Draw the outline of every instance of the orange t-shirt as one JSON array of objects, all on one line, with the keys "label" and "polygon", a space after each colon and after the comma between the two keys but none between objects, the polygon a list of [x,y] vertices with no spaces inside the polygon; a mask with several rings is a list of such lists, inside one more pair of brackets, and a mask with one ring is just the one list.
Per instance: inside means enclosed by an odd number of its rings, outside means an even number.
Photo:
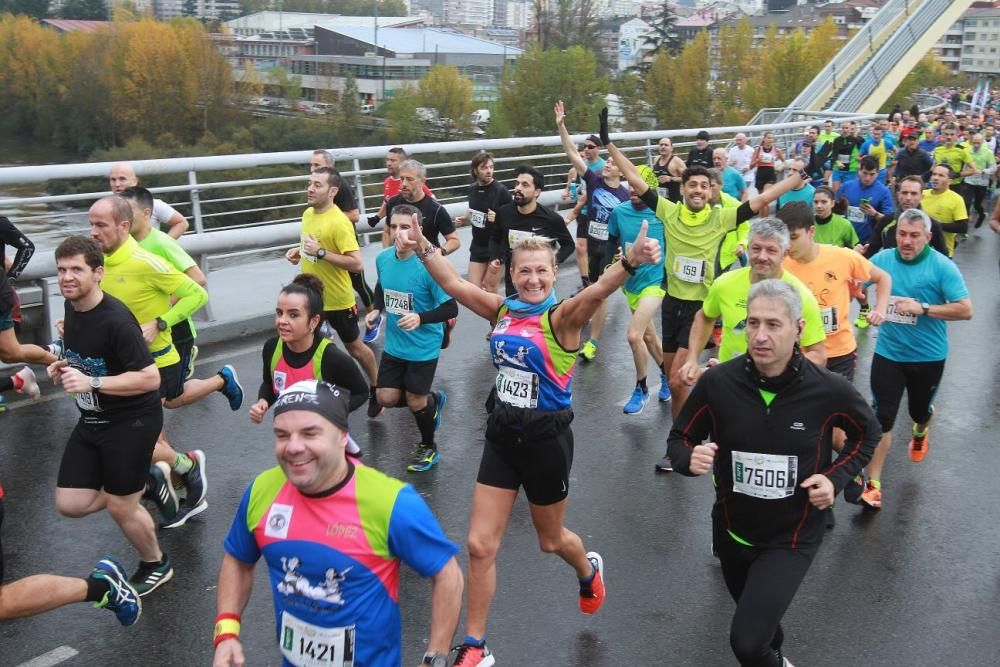
[{"label": "orange t-shirt", "polygon": [[819,305],[826,337],[825,347],[828,357],[837,357],[853,353],[857,346],[850,320],[851,288],[856,283],[870,280],[872,265],[870,261],[854,250],[819,243],[819,255],[810,263],[801,263],[789,257],[784,258],[783,267],[802,281],[814,295]]}]

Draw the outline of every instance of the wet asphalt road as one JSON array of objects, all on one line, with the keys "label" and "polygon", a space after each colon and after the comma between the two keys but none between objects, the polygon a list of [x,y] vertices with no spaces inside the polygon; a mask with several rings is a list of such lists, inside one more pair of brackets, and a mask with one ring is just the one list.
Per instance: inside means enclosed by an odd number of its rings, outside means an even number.
[{"label": "wet asphalt road", "polygon": [[[932,453],[919,467],[907,461],[904,441],[910,423],[901,416],[885,478],[885,509],[874,517],[841,502],[835,508],[837,520],[785,619],[786,653],[798,666],[881,665],[995,665],[1000,663],[1000,532],[997,520],[1000,360],[992,345],[1000,321],[997,263],[1000,239],[982,229],[960,248],[958,261],[972,289],[975,320],[949,324],[952,349],[938,401]],[[712,493],[709,479],[654,474],[653,463],[662,455],[670,422],[669,407],[652,402],[640,416],[627,417],[620,412],[634,381],[624,336],[627,310],[623,297],[615,296],[598,360],[578,368],[575,381],[576,451],[567,524],[606,559],[608,595],[605,607],[592,619],[577,612],[575,576],[560,560],[539,553],[523,496],[515,509],[499,559],[499,583],[487,637],[500,665],[733,665],[727,632],[733,607],[710,549],[709,515]],[[75,605],[43,616],[0,624],[0,667],[18,666],[42,654],[71,655],[64,665],[210,665],[216,575],[222,553],[221,544],[243,489],[256,473],[274,464],[268,427],[251,425],[244,410],[231,414],[222,396],[212,396],[198,405],[166,414],[167,433],[177,448],[202,448],[208,453],[209,510],[179,530],[161,532],[162,545],[174,561],[175,579],[147,599],[140,624],[123,630],[109,613]],[[61,452],[78,414],[69,399],[18,406],[0,417],[0,477],[8,493],[3,538],[8,581],[41,571],[83,576],[102,555],[114,554],[131,569],[137,559],[107,515],[67,520],[54,511],[53,490]],[[456,341],[443,356],[436,385],[450,395],[440,440],[443,460],[433,472],[417,476],[404,471],[417,432],[407,411],[395,410],[374,421],[352,416],[352,432],[366,451],[365,463],[412,482],[427,499],[450,537],[462,544],[482,440],[484,400],[493,375],[484,343],[486,325],[465,311],[459,319]],[[280,665],[264,568],[259,566],[255,592],[244,618],[243,637],[250,665]],[[429,620],[429,584],[404,569],[401,586],[404,654],[409,664],[418,664]],[[259,338],[201,351],[199,377],[227,362],[236,365],[249,395],[255,395],[260,373]],[[862,333],[858,385],[865,395],[874,332]],[[567,265],[558,291],[563,295],[577,285],[575,267]]]}]

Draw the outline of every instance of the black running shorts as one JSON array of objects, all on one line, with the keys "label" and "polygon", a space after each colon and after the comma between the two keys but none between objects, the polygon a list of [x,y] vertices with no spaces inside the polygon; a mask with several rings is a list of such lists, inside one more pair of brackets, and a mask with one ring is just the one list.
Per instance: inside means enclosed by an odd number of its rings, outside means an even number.
[{"label": "black running shorts", "polygon": [[79,421],[71,434],[62,458],[57,480],[58,488],[81,488],[103,490],[111,495],[125,496],[144,490],[153,451],[163,425],[163,414],[160,405],[154,409],[141,412],[116,415],[110,423],[96,424]]},{"label": "black running shorts", "polygon": [[360,333],[358,321],[358,310],[355,305],[347,309],[330,311],[324,311],[324,318],[337,333],[345,345],[352,343],[359,337]]},{"label": "black running shorts", "polygon": [[826,365],[827,370],[845,377],[849,381],[853,383],[857,364],[857,352],[855,351],[848,354],[834,357],[828,357]]},{"label": "black running shorts", "polygon": [[589,239],[589,215],[585,213],[579,213],[576,219],[577,226],[575,235],[576,239]]},{"label": "black running shorts", "polygon": [[469,249],[470,257],[469,261],[477,263],[487,263],[491,260],[490,256],[489,245],[488,243],[477,243],[474,239]]},{"label": "black running shorts", "polygon": [[702,305],[702,301],[693,301],[678,299],[668,294],[663,299],[661,311],[662,345],[664,353],[670,354],[675,353],[680,348],[688,348],[691,328],[696,314]]},{"label": "black running shorts", "polygon": [[568,497],[568,482],[573,458],[574,448],[572,431],[568,424],[554,432],[530,434],[506,429],[487,428],[485,445],[477,478],[478,483],[488,486],[516,490],[523,486],[529,503],[542,506],[558,503]]},{"label": "black running shorts", "polygon": [[415,395],[425,395],[430,393],[438,363],[437,359],[426,361],[409,361],[397,358],[383,351],[378,370],[377,388],[399,389]]},{"label": "black running shorts", "polygon": [[907,393],[909,415],[915,423],[926,423],[932,415],[932,402],[943,375],[945,360],[925,362],[897,362],[874,353],[870,373],[870,381],[873,400],[873,409],[884,433],[891,432],[899,409],[904,389]]},{"label": "black running shorts", "polygon": [[159,393],[161,398],[170,401],[182,395],[184,391],[184,387],[187,371],[187,365],[184,361],[190,361],[190,346],[186,346],[186,351],[181,357],[181,361],[172,365],[158,368],[161,380]]}]

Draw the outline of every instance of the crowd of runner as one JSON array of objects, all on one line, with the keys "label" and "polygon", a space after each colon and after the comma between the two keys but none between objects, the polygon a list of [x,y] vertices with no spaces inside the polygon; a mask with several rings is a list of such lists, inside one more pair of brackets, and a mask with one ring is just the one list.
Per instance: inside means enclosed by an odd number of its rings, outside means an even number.
[{"label": "crowd of runner", "polygon": [[[424,665],[489,666],[496,661],[486,642],[490,607],[497,590],[497,558],[517,496],[523,486],[540,550],[560,556],[576,575],[579,611],[595,615],[605,601],[605,559],[565,525],[574,448],[572,378],[577,359],[599,364],[601,346],[629,345],[636,383],[622,404],[627,419],[644,411],[650,398],[649,363],[674,419],[657,472],[712,476],[716,497],[711,513],[713,550],[736,606],[728,640],[741,666],[787,666],[781,621],[832,523],[836,496],[874,512],[893,499],[883,473],[904,391],[912,427],[907,456],[919,464],[930,452],[934,403],[948,356],[947,322],[972,318],[970,293],[953,259],[968,232],[986,223],[1000,234],[1000,204],[990,210],[997,179],[996,110],[974,117],[901,111],[863,127],[853,121],[815,124],[783,149],[769,131],[754,146],[742,132],[726,147],[713,147],[705,130],[684,160],[663,137],[650,163],[634,164],[609,137],[606,110],[582,144],[574,144],[558,101],[553,120],[572,168],[566,184],[568,219],[538,202],[547,178],[530,164],[514,168],[512,191],[494,177],[494,159],[484,151],[471,158],[467,213],[453,218],[426,185],[426,167],[397,147],[387,154],[382,208],[361,224],[384,224],[383,246],[366,278],[358,239],[359,207],[326,150],[313,153],[299,243],[284,255],[301,272],[275,296],[275,334],[261,347],[261,384],[251,406],[232,365],[197,379],[194,315],[208,300],[205,275],[177,241],[188,223],[141,185],[129,164],[115,165],[109,176],[112,193],[89,208],[90,237],[70,236],[55,250],[58,284],[66,309],[49,346],[21,344],[14,333],[20,310],[12,283],[29,264],[35,245],[7,218],[0,218],[0,362],[23,367],[0,377],[0,390],[39,398],[41,371],[76,402],[80,420],[69,435],[56,482],[56,509],[69,518],[107,511],[139,556],[130,576],[119,560],[107,555],[82,579],[41,573],[3,585],[0,547],[0,620],[23,617],[79,601],[112,610],[124,626],[138,621],[144,598],[171,579],[174,570],[156,531],[179,528],[209,507],[205,451],[175,447],[163,432],[163,408],[178,409],[215,395],[256,425],[272,419],[277,465],[250,480],[227,535],[218,583],[214,665],[245,665],[239,631],[261,556],[271,576],[277,642],[286,665],[397,665],[411,657],[400,643],[399,563],[433,581]],[[379,419],[385,408],[407,408],[420,434],[406,468],[417,475],[435,469],[448,398],[434,377],[461,311],[488,322],[489,354],[497,372],[487,403],[483,453],[472,498],[465,574],[456,558],[460,552],[415,489],[364,464],[364,445],[350,436],[350,414],[365,406],[367,419]],[[853,384],[858,361],[855,329],[879,326],[866,398]],[[620,290],[631,312],[625,342],[601,341],[608,303]],[[554,293],[558,265],[576,255],[580,288],[561,302]],[[444,257],[461,250],[460,225],[472,227],[467,277]],[[465,592],[464,638],[452,648]]]}]

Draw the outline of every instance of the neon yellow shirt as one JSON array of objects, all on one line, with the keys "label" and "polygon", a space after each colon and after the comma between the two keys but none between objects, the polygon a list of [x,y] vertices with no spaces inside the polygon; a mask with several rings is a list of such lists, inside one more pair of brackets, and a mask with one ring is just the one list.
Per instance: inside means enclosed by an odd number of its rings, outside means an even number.
[{"label": "neon yellow shirt", "polygon": [[691,301],[700,301],[704,299],[715,277],[715,268],[717,256],[723,238],[727,233],[736,229],[739,207],[725,208],[721,206],[705,207],[699,212],[691,211],[686,205],[674,203],[660,196],[655,214],[664,224],[666,247],[665,271],[668,293],[675,298]]},{"label": "neon yellow shirt", "polygon": [[[189,317],[209,300],[207,292],[190,278],[172,267],[167,261],[141,248],[133,238],[129,237],[121,247],[110,255],[105,255],[105,270],[101,286],[104,291],[123,302],[142,325],[160,317],[168,326],[165,331],[158,331],[155,338],[148,346],[158,369],[180,363],[180,357],[172,343],[170,327]],[[170,300],[171,295],[177,297],[177,302],[171,307]]]},{"label": "neon yellow shirt", "polygon": [[[936,195],[932,189],[926,189],[923,193],[921,207],[927,214],[941,223],[946,224],[969,218],[963,197],[950,189]],[[953,256],[955,248],[955,232],[942,231],[948,251],[949,257]]]},{"label": "neon yellow shirt", "polygon": [[[702,305],[702,310],[707,317],[714,319],[722,318],[722,339],[718,357],[720,362],[729,360],[746,352],[748,348],[746,331],[747,299],[751,287],[749,266],[722,275],[712,284]],[[795,287],[803,301],[803,317],[805,324],[800,340],[801,346],[806,347],[825,341],[825,336],[823,323],[819,307],[815,298],[808,288],[797,278],[788,271],[783,271],[781,280]]]},{"label": "neon yellow shirt", "polygon": [[[151,228],[149,234],[138,244],[141,248],[167,260],[177,270],[182,273],[198,264],[182,247],[179,242],[168,234],[156,228]],[[192,336],[196,336],[196,330],[193,318],[187,318]]]},{"label": "neon yellow shirt", "polygon": [[343,254],[353,251],[358,251],[359,247],[352,223],[335,204],[325,212],[317,215],[312,207],[303,212],[301,234],[302,243],[300,247],[302,272],[317,275],[324,285],[323,297],[324,311],[346,310],[355,306],[355,298],[349,272],[331,263],[325,259],[321,260],[313,255],[307,255],[305,251],[305,241],[312,235],[328,253]]},{"label": "neon yellow shirt", "polygon": [[[953,147],[948,147],[944,145],[940,145],[935,148],[932,156],[935,164],[946,164],[951,167],[952,171],[959,175],[965,165],[973,162],[973,158],[971,153],[967,147],[957,144]],[[956,185],[962,182],[962,177],[952,178],[951,185]]]}]

